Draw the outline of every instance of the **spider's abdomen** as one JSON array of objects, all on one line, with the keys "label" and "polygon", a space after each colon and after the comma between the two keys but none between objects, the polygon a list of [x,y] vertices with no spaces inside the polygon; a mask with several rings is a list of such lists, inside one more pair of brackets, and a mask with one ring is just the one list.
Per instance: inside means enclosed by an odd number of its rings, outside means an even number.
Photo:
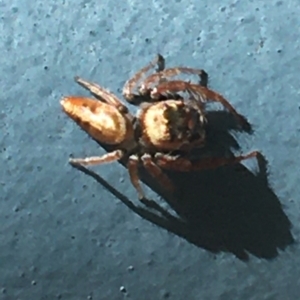
[{"label": "spider's abdomen", "polygon": [[70,97],[66,97],[60,102],[66,114],[76,122],[84,130],[95,139],[100,142],[112,145],[116,145],[125,141],[133,132],[131,123],[120,112],[117,108],[97,100],[81,97],[72,96]]}]

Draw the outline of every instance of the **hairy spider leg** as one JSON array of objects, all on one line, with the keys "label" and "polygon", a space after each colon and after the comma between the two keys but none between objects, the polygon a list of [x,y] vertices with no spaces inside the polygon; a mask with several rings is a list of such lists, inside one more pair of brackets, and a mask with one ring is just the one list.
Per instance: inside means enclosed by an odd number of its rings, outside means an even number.
[{"label": "hairy spider leg", "polygon": [[154,179],[160,184],[162,188],[166,189],[171,192],[174,192],[175,188],[173,184],[167,175],[163,173],[162,169],[157,165],[155,163],[152,158],[149,154],[144,154],[141,158],[142,161],[145,168]]},{"label": "hairy spider leg", "polygon": [[75,165],[92,166],[100,164],[109,163],[119,160],[124,156],[124,152],[121,150],[116,150],[105,154],[101,156],[88,157],[84,158],[71,158],[69,159],[69,163]]},{"label": "hairy spider leg", "polygon": [[95,83],[87,81],[83,79],[78,76],[74,78],[77,83],[89,91],[93,95],[98,99],[109,104],[114,106],[122,113],[128,113],[128,109],[122,101],[115,95],[106,89],[100,86]]},{"label": "hairy spider leg", "polygon": [[143,94],[147,94],[151,89],[151,85],[153,86],[158,84],[158,85],[164,82],[167,82],[167,79],[181,74],[195,74],[199,76],[200,80],[199,84],[206,87],[208,82],[208,74],[202,69],[197,69],[185,67],[175,67],[173,68],[169,68],[156,73],[152,74],[145,79],[142,83],[140,87],[140,93]]},{"label": "hairy spider leg", "polygon": [[[175,189],[170,179],[163,172],[152,160],[151,156],[148,154],[144,154],[141,158],[142,163],[145,168],[154,179],[158,181],[161,186],[171,192],[173,192]],[[140,182],[140,178],[138,172],[139,163],[139,159],[137,155],[131,155],[129,158],[127,165],[128,170],[130,178],[132,184],[135,188],[137,192],[139,199],[141,200],[145,199],[145,195],[141,186]]]},{"label": "hairy spider leg", "polygon": [[197,171],[208,169],[215,169],[222,166],[227,165],[239,163],[244,160],[255,157],[257,158],[261,154],[257,151],[254,151],[247,154],[229,158],[222,157],[218,158],[211,157],[203,158],[202,160],[190,161],[189,159],[178,156],[165,156],[159,153],[155,154],[155,163],[159,166],[164,169],[184,172]]},{"label": "hairy spider leg", "polygon": [[[106,163],[110,163],[119,160],[124,156],[124,152],[121,150],[117,150],[112,152],[104,154],[105,155],[92,157],[82,158],[70,158],[69,161],[71,164],[76,165],[89,166],[93,166]],[[138,169],[139,161],[137,156],[135,155],[131,155],[133,156],[130,156],[128,161],[127,166],[130,178],[132,184],[135,188],[138,194],[139,199],[145,199],[144,193],[141,187],[139,180]]]},{"label": "hairy spider leg", "polygon": [[139,163],[139,159],[137,155],[131,155],[128,160],[127,165],[127,167],[132,185],[134,186],[138,194],[138,198],[141,200],[145,199],[145,195],[140,184],[140,180],[138,171]]},{"label": "hairy spider leg", "polygon": [[216,92],[206,87],[195,84],[192,84],[188,82],[180,81],[168,81],[170,82],[165,82],[159,85],[151,91],[151,97],[155,99],[160,97],[162,95],[170,93],[186,92],[187,91],[192,93],[199,101],[203,102],[207,102],[212,101],[221,103],[231,114],[233,114],[240,124],[244,126],[246,125],[249,126],[247,120],[235,110],[235,109],[223,96]]},{"label": "hairy spider leg", "polygon": [[134,88],[137,86],[138,82],[146,73],[157,65],[158,66],[157,71],[161,71],[164,69],[165,65],[165,61],[162,55],[158,54],[153,61],[152,60],[149,64],[142,68],[125,83],[123,89],[123,96],[128,102],[132,102],[138,95],[134,94]]}]

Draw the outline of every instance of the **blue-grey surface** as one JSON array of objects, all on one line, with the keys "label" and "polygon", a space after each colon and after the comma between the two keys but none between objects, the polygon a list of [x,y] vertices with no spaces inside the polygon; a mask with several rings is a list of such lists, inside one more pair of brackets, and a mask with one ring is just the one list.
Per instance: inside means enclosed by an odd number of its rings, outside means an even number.
[{"label": "blue-grey surface", "polygon": [[[139,1],[135,0],[127,1],[19,1],[0,1],[1,128],[0,211],[0,299],[223,299],[299,299],[300,277],[299,217],[300,213],[299,156],[300,125],[299,96],[300,43],[299,39],[300,9],[298,0],[280,1]],[[228,167],[217,171],[191,175],[183,181],[191,187],[196,184],[199,201],[195,209],[190,210],[183,204],[177,210],[185,221],[178,224],[170,218],[153,218],[142,210],[130,207],[129,200],[142,207],[136,199],[136,194],[129,181],[126,169],[117,163],[92,169],[118,191],[111,191],[90,176],[71,167],[67,161],[70,153],[78,157],[106,153],[99,146],[62,113],[59,103],[61,96],[71,94],[87,94],[72,81],[75,74],[93,80],[119,94],[125,80],[139,68],[151,60],[158,51],[166,57],[168,65],[185,65],[204,69],[210,74],[210,86],[225,95],[238,110],[247,117],[254,127],[254,134],[234,134],[243,152],[258,149],[264,154],[268,162],[268,186],[266,180],[247,171]],[[160,201],[158,195],[151,189],[147,189],[148,198]],[[190,199],[187,193],[182,199]],[[249,162],[249,168],[256,168]]]}]

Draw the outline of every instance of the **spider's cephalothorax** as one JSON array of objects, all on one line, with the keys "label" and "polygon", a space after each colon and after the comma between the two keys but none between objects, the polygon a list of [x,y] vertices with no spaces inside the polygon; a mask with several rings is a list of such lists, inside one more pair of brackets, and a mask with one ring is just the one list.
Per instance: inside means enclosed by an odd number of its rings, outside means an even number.
[{"label": "spider's cephalothorax", "polygon": [[[248,154],[230,158],[206,158],[192,163],[187,155],[194,148],[205,146],[205,103],[208,99],[221,102],[243,124],[245,120],[224,98],[206,87],[207,74],[202,70],[180,67],[164,70],[164,60],[160,54],[156,59],[137,73],[124,85],[123,94],[126,100],[131,101],[136,97],[144,100],[136,116],[131,114],[125,104],[112,93],[96,84],[78,77],[74,78],[79,84],[91,92],[98,99],[76,96],[65,97],[60,101],[64,112],[91,136],[102,144],[113,146],[114,150],[101,156],[84,158],[70,159],[70,163],[82,165],[93,165],[112,162],[127,157],[127,166],[132,184],[136,189],[140,199],[145,197],[139,182],[138,167],[140,162],[150,174],[166,189],[174,192],[174,186],[168,177],[163,173],[162,169],[170,169],[180,171],[191,171],[217,167],[227,164],[237,163],[245,159],[255,156],[259,153],[255,151]],[[198,74],[201,79],[200,83],[194,84],[184,81],[167,81],[168,77],[180,74],[178,73]],[[157,72],[149,76],[143,81],[138,95],[133,94],[133,90],[139,79],[149,70],[155,66],[157,63],[159,67]],[[178,92],[188,92],[187,98],[182,97]],[[149,86],[155,82],[158,84],[153,87]],[[175,155],[179,151],[182,155]]]},{"label": "spider's cephalothorax", "polygon": [[205,118],[200,111],[187,104],[182,100],[167,100],[145,105],[144,105],[138,115],[142,132],[141,140],[146,147],[156,149],[156,151],[169,151],[187,149],[193,148],[197,145],[198,146],[205,141],[205,126],[204,128]]}]

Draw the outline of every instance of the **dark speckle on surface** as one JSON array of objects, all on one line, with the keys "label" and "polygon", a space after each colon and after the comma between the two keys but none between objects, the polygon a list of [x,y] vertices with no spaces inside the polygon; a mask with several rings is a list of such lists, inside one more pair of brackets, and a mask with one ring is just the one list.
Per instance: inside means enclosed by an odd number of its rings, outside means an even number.
[{"label": "dark speckle on surface", "polygon": [[[65,299],[69,300],[90,299],[102,300],[213,299],[285,299],[299,299],[300,257],[300,211],[299,158],[300,148],[299,86],[300,52],[299,25],[300,6],[298,1],[195,1],[94,1],[17,1],[1,1],[0,8],[1,29],[0,42],[1,85],[0,110],[0,264],[0,300]],[[224,95],[252,123],[253,135],[231,130],[232,136],[226,131],[233,123],[222,113],[210,114],[212,138],[221,145],[219,150],[241,152],[260,150],[266,159],[259,172],[256,160],[245,162],[246,166],[226,167],[215,171],[171,176],[181,190],[176,203],[156,193],[155,185],[146,188],[147,196],[159,204],[160,212],[139,202],[124,167],[117,163],[91,168],[98,175],[73,168],[67,163],[71,152],[76,157],[99,155],[106,152],[62,113],[59,101],[63,95],[89,95],[72,80],[77,75],[100,84],[120,96],[123,83],[138,69],[150,61],[158,52],[165,56],[167,67],[181,65],[205,69],[209,75],[209,86]]]}]

